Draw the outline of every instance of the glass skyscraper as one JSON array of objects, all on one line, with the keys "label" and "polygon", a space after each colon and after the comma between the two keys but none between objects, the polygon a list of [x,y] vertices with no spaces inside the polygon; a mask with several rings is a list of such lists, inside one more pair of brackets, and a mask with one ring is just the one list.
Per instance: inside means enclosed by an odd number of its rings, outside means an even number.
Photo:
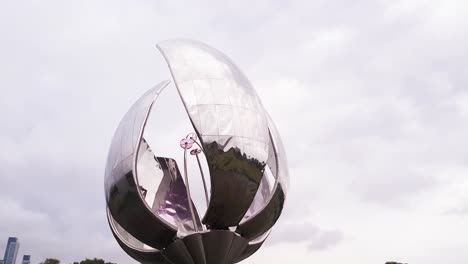
[{"label": "glass skyscraper", "polygon": [[31,260],[31,256],[29,255],[24,255],[22,260],[22,264],[30,264]]},{"label": "glass skyscraper", "polygon": [[4,264],[16,264],[16,259],[20,244],[19,243],[18,238],[14,237],[9,237],[8,239],[7,246],[5,252],[3,262],[4,260]]}]

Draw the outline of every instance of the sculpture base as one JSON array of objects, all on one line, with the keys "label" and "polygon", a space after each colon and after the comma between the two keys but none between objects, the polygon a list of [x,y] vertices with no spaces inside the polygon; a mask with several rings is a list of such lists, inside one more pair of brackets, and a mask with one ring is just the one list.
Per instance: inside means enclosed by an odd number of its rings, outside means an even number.
[{"label": "sculpture base", "polygon": [[192,234],[175,241],[165,248],[161,253],[170,262],[176,264],[232,264],[237,262],[248,245],[248,241],[234,232],[226,230],[212,230],[205,232]]}]

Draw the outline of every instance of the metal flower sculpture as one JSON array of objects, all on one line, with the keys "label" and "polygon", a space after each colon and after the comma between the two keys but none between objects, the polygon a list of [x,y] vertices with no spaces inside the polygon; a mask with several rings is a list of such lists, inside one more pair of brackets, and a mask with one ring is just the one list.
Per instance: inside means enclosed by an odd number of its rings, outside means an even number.
[{"label": "metal flower sculpture", "polygon": [[[157,45],[165,59],[172,75],[172,79],[195,132],[188,135],[179,142],[184,154],[183,176],[175,159],[156,156],[143,136],[148,118],[158,96],[171,81],[163,81],[148,91],[133,105],[123,118],[114,135],[109,152],[105,175],[105,187],[108,223],[119,245],[133,258],[143,263],[174,264],[231,264],[247,258],[260,248],[282,211],[288,185],[288,170],[285,154],[279,134],[248,79],[230,59],[215,49],[199,42],[184,40],[168,40]],[[189,184],[189,177],[202,177],[207,208],[202,218],[193,202]],[[199,175],[187,174],[187,159],[196,159],[199,167]],[[208,170],[204,173],[199,158],[201,154],[206,158]],[[207,180],[211,187],[208,191]]]}]

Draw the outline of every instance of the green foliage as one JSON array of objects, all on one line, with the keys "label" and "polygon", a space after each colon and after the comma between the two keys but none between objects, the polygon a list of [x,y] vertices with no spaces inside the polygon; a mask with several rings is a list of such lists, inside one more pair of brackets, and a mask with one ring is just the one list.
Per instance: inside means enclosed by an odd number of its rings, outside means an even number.
[{"label": "green foliage", "polygon": [[96,258],[92,259],[86,259],[80,262],[79,264],[115,264],[110,262],[106,262],[102,259],[99,259]]},{"label": "green foliage", "polygon": [[[86,258],[86,259],[79,262],[73,262],[73,264],[114,264],[116,263],[107,262],[102,259],[94,258],[95,259],[90,259]],[[60,264],[60,260],[55,259],[51,258],[48,258],[44,261],[40,263],[43,264]]]},{"label": "green foliage", "polygon": [[60,264],[60,260],[52,258],[48,258],[44,261],[40,263],[42,264]]}]

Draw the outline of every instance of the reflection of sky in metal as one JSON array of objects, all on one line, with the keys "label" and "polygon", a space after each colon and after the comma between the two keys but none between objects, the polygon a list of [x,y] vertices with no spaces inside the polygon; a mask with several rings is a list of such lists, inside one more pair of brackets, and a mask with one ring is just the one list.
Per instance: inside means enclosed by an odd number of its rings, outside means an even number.
[{"label": "reflection of sky in metal", "polygon": [[161,42],[158,46],[168,63],[176,85],[193,124],[205,145],[215,141],[222,145],[228,150],[232,147],[237,147],[245,154],[262,162],[266,161],[268,153],[268,126],[263,107],[250,82],[240,70],[224,55],[218,51],[199,42],[182,40]]},{"label": "reflection of sky in metal", "polygon": [[[170,69],[179,92],[195,128],[199,134],[205,147],[214,142],[224,147],[225,152],[232,148],[238,149],[249,157],[254,158],[261,163],[268,163],[273,164],[272,171],[276,172],[276,163],[271,146],[266,115],[262,105],[250,82],[232,61],[219,51],[199,42],[182,40],[171,40],[159,44],[158,46],[168,62]],[[274,181],[268,185],[264,177],[264,183],[254,182],[255,190],[260,186],[258,193],[243,194],[239,192],[239,197],[235,197],[236,203],[241,204],[241,199],[247,199],[246,204],[252,203],[253,195],[255,195],[255,199],[247,212],[241,211],[245,218],[255,213],[263,207],[270,197],[269,185],[274,185]],[[216,180],[213,169],[211,170],[212,186],[217,187]],[[229,204],[223,201],[222,205]],[[223,194],[222,199],[227,196]]]}]

